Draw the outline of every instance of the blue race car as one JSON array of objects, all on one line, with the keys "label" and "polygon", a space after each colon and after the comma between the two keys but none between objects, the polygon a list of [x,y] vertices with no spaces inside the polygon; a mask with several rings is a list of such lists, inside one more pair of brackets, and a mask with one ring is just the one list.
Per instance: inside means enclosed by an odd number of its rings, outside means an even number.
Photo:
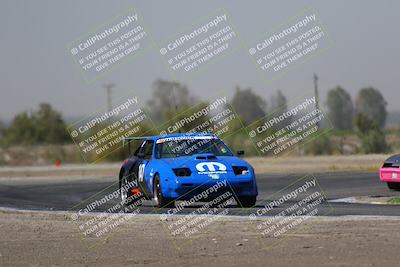
[{"label": "blue race car", "polygon": [[[136,196],[155,201],[157,207],[174,207],[175,201],[180,200],[192,200],[197,196],[205,196],[195,200],[201,202],[209,201],[229,191],[235,198],[239,205],[243,207],[251,207],[255,205],[258,193],[254,170],[250,164],[234,155],[231,151],[216,135],[199,133],[191,134],[176,134],[159,136],[132,138],[126,138],[124,141],[129,143],[134,140],[140,140],[140,144],[134,153],[125,160],[120,170],[119,179],[119,184],[122,202],[126,205],[131,205]],[[242,155],[245,151],[239,151],[237,155]]]}]

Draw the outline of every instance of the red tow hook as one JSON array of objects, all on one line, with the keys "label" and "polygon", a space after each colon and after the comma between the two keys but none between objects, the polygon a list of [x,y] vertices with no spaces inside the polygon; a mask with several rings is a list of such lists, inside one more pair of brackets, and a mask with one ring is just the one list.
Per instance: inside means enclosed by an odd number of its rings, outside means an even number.
[{"label": "red tow hook", "polygon": [[141,194],[141,190],[136,188],[135,188],[131,189],[131,191],[132,195],[136,196],[140,196]]}]

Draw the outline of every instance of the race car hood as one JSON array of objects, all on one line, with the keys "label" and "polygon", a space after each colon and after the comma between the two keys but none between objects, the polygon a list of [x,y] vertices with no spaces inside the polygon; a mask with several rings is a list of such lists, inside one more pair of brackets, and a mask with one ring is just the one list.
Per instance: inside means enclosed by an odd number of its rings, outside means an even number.
[{"label": "race car hood", "polygon": [[237,166],[246,167],[251,169],[251,166],[245,161],[237,157],[233,156],[216,156],[213,154],[194,154],[194,155],[186,157],[170,158],[166,159],[162,159],[162,161],[172,168],[188,168],[194,173],[204,174],[209,173],[218,173],[233,172],[233,166]]}]

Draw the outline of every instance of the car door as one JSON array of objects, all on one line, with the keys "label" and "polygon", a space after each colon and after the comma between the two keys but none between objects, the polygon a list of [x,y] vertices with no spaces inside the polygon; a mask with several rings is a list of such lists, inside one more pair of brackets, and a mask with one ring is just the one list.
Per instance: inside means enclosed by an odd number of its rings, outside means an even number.
[{"label": "car door", "polygon": [[140,156],[138,160],[138,182],[140,186],[146,195],[150,195],[152,190],[150,190],[151,186],[150,178],[151,168],[152,150],[153,152],[154,141],[152,140],[146,140],[139,151]]}]

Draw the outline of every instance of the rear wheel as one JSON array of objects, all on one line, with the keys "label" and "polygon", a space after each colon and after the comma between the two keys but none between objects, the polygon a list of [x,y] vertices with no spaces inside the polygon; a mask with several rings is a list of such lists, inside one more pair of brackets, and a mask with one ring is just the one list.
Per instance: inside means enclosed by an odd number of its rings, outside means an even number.
[{"label": "rear wheel", "polygon": [[156,203],[156,206],[159,208],[173,208],[175,205],[173,199],[164,197],[162,193],[160,180],[159,175],[156,175],[154,179],[153,190],[153,198]]},{"label": "rear wheel", "polygon": [[389,189],[393,190],[400,191],[400,183],[388,182],[387,181],[387,185]]},{"label": "rear wheel", "polygon": [[139,190],[133,194],[132,191],[131,182],[129,178],[126,175],[121,178],[119,185],[120,185],[119,192],[120,190],[121,203],[124,208],[125,206],[125,210],[127,211],[126,207],[127,208],[134,208],[141,205],[144,199],[143,193]]},{"label": "rear wheel", "polygon": [[238,204],[242,206],[242,207],[249,208],[255,206],[256,202],[256,196],[247,196],[243,197],[238,197],[237,200]]},{"label": "rear wheel", "polygon": [[132,204],[131,197],[131,191],[128,184],[129,183],[128,178],[124,177],[123,177],[120,182],[120,189],[121,203],[126,206]]}]

